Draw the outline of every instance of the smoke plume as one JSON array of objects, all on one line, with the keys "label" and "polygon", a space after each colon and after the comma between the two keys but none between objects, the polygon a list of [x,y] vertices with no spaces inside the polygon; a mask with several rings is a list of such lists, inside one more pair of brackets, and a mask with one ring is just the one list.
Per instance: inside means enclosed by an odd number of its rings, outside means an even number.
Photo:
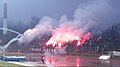
[{"label": "smoke plume", "polygon": [[[115,18],[111,18],[117,16],[118,12],[118,11],[108,3],[111,1],[107,0],[92,0],[90,1],[89,2],[80,4],[77,9],[75,9],[73,17],[73,19],[68,19],[66,15],[61,16],[60,19],[61,20],[52,19],[54,18],[48,17],[46,16],[42,18],[36,26],[32,29],[28,29],[28,30],[24,32],[24,36],[23,41],[28,41],[28,42],[32,41],[35,37],[39,37],[40,40],[41,36],[47,32],[48,34],[52,34],[52,37],[56,37],[57,34],[60,33],[63,35],[65,35],[67,33],[71,33],[70,36],[72,33],[72,36],[81,36],[79,35],[84,34],[91,30],[95,32],[97,32],[99,31],[95,29],[99,29],[100,26],[102,29],[106,29],[110,24],[115,23],[110,21],[115,20]],[[109,24],[108,26],[103,26],[106,25]]]}]

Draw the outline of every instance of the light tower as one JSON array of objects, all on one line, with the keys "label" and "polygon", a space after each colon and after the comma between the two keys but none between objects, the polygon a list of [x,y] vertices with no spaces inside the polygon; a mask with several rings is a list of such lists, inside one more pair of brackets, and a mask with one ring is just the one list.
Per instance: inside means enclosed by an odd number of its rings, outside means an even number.
[{"label": "light tower", "polygon": [[[3,0],[3,28],[7,29],[7,1],[5,0]],[[3,34],[7,34],[7,30],[3,30]]]}]

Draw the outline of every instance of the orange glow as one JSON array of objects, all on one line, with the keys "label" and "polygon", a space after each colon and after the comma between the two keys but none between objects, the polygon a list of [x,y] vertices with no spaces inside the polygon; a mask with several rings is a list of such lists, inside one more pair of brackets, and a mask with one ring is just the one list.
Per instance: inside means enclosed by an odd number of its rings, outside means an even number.
[{"label": "orange glow", "polygon": [[77,58],[76,63],[77,65],[75,66],[79,67],[80,65],[80,60],[81,59]]},{"label": "orange glow", "polygon": [[77,46],[81,45],[82,46],[85,42],[91,38],[92,34],[89,32],[85,34],[78,35],[78,36],[69,32],[64,32],[62,33],[55,33],[46,44],[46,45],[50,45],[55,46],[56,45],[60,47],[66,43],[71,42],[75,40],[79,41],[77,42]]},{"label": "orange glow", "polygon": [[58,46],[61,47],[63,45],[60,43],[58,43]]},{"label": "orange glow", "polygon": [[80,44],[80,41],[78,41],[77,46],[81,45]]},{"label": "orange glow", "polygon": [[48,57],[44,60],[46,60],[46,64],[54,64],[55,62],[55,61],[54,57]]},{"label": "orange glow", "polygon": [[81,66],[78,64],[77,64],[77,67]]}]

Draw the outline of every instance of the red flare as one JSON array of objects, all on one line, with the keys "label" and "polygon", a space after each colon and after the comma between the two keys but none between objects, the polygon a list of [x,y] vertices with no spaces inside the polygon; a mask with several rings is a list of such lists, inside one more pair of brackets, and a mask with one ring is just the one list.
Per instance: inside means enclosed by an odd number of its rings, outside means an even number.
[{"label": "red flare", "polygon": [[71,33],[65,32],[64,33],[60,34],[62,33],[53,35],[50,39],[46,44],[47,45],[52,45],[54,47],[55,46],[59,46],[60,47],[66,43],[70,42],[74,42],[72,41],[77,40],[77,46],[81,45],[79,46],[81,46],[88,40],[92,37],[92,35],[89,31],[88,33],[79,35],[79,36]]}]

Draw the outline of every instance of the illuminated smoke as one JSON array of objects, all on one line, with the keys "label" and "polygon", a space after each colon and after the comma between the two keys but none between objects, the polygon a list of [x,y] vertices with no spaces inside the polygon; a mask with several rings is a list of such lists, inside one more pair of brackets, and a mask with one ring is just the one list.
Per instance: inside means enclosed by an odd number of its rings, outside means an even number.
[{"label": "illuminated smoke", "polygon": [[[109,25],[105,23],[110,22],[111,24],[111,20],[115,20],[112,18],[111,17],[115,16],[114,17],[118,14],[116,9],[115,9],[109,4],[109,0],[91,0],[93,1],[88,1],[90,2],[80,4],[78,8],[74,11],[73,19],[68,19],[66,15],[61,16],[60,20],[57,20],[50,17],[43,17],[37,25],[32,29],[28,29],[28,30],[24,32],[25,38],[22,39],[27,39],[23,41],[28,41],[28,42],[32,41],[35,37],[39,37],[40,40],[41,36],[47,31],[47,32],[51,32],[47,34],[52,34],[52,37],[50,38],[55,38],[55,36],[63,36],[63,35],[67,38],[68,36],[72,37],[74,36],[79,38],[84,34],[86,34],[89,30],[89,29],[93,30],[98,28],[95,27],[101,27],[98,25],[105,26],[100,28],[108,27],[103,25]],[[112,19],[109,19],[110,17]],[[97,32],[100,30],[96,31]],[[92,31],[91,33],[93,33]]]},{"label": "illuminated smoke", "polygon": [[[51,18],[46,16],[47,17],[43,17],[39,22],[33,29],[29,29],[24,32],[24,37],[21,38],[21,41],[24,42],[30,42],[37,37],[37,38],[41,39],[41,37],[46,33],[47,33],[49,37],[51,33],[51,31],[53,27],[52,22],[53,24],[55,20]],[[48,34],[48,32],[49,32],[49,33]]]},{"label": "illuminated smoke", "polygon": [[49,45],[61,47],[64,46],[65,43],[71,42],[75,40],[77,41],[76,45],[79,46],[81,46],[88,40],[92,37],[92,33],[94,32],[89,31],[93,29],[93,30],[97,27],[99,27],[99,25],[105,25],[105,22],[107,22],[108,16],[114,15],[115,16],[117,11],[112,8],[107,1],[102,0],[96,1],[94,0],[94,1],[87,3],[81,4],[74,12],[73,19],[68,19],[66,15],[61,16],[60,20],[57,20],[50,17],[43,17],[37,25],[32,29],[28,29],[28,30],[24,32],[24,37],[21,39],[24,41],[29,42],[33,40],[34,38],[39,37],[40,40],[42,36],[42,35],[46,33],[47,31],[48,35],[49,36],[50,36],[49,34],[53,35],[52,36],[48,41],[47,43],[46,41],[46,45]]},{"label": "illuminated smoke", "polygon": [[[61,47],[63,45],[67,42],[71,42],[75,40],[79,41],[77,42],[77,46],[82,45],[88,40],[89,40],[92,35],[91,34],[89,31],[96,27],[99,27],[99,25],[104,25],[106,21],[107,23],[108,21],[108,15],[110,16],[109,18],[112,16],[110,15],[114,15],[115,16],[117,12],[118,11],[114,9],[109,3],[109,1],[100,0],[96,1],[94,0],[87,3],[84,3],[80,5],[79,6],[74,12],[73,19],[71,20],[68,19],[66,15],[63,15],[59,21],[60,25],[52,31],[52,36],[48,42],[47,41],[46,45],[50,45],[54,46],[57,45]],[[109,14],[110,12],[111,14]],[[98,32],[97,30],[96,32]]]},{"label": "illuminated smoke", "polygon": [[[92,36],[90,32],[89,31],[90,28],[96,25],[96,22],[92,19],[94,15],[91,13],[84,10],[80,8],[78,8],[77,10],[76,8],[74,15],[74,19],[72,20],[68,20],[67,16],[65,15],[63,15],[59,21],[60,25],[56,28],[52,30],[52,36],[48,42],[47,41],[46,45],[52,45],[53,47],[57,45],[60,47],[64,45],[66,43],[71,42],[75,40],[79,41],[78,42],[77,46],[82,45],[86,42],[84,41],[90,40],[88,39]],[[79,16],[80,15],[82,16]]]}]

